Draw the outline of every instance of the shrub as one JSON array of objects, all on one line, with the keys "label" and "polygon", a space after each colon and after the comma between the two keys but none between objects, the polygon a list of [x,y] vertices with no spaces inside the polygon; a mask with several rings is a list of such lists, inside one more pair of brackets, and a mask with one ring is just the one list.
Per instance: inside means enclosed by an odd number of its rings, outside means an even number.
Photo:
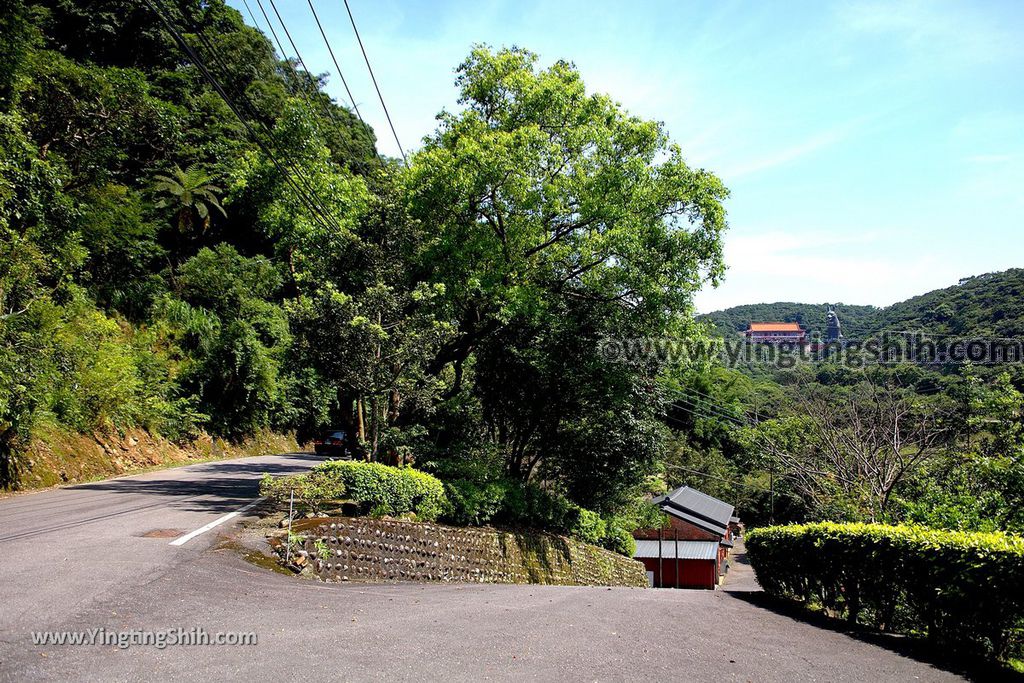
[{"label": "shrub", "polygon": [[601,546],[613,552],[618,553],[627,557],[633,557],[636,550],[636,544],[632,534],[617,518],[606,520],[606,532],[600,542]]},{"label": "shrub", "polygon": [[570,502],[564,497],[537,487],[505,479],[482,481],[465,478],[444,481],[444,487],[449,505],[444,514],[445,520],[456,525],[480,525],[492,523],[522,526],[565,534],[581,541],[597,545],[629,557],[635,553],[635,543],[623,520],[614,518],[605,520],[595,513]]},{"label": "shrub", "polygon": [[295,503],[299,508],[319,512],[325,502],[346,499],[346,490],[343,483],[314,470],[308,474],[276,478],[266,473],[260,483],[260,494],[280,504],[289,502],[293,491]]},{"label": "shrub", "polygon": [[1024,626],[1024,538],[1004,534],[945,531],[913,526],[822,523],[758,529],[747,534],[746,546],[759,582],[768,593],[828,609],[851,620],[886,630],[912,634],[924,634],[942,646],[1005,658],[1021,651],[1020,635]]},{"label": "shrub", "polygon": [[572,504],[566,517],[566,530],[570,536],[587,543],[600,544],[606,535],[606,525],[604,520],[596,513]]},{"label": "shrub", "polygon": [[351,461],[331,461],[315,467],[308,476],[321,476],[344,490],[349,499],[359,502],[366,511],[375,508],[380,512],[396,515],[412,512],[422,519],[435,520],[448,504],[442,483],[433,476],[408,467],[402,468],[387,466],[382,464]]},{"label": "shrub", "polygon": [[481,525],[489,523],[503,510],[509,493],[508,486],[503,482],[494,482],[480,483],[467,479],[458,479],[444,482],[445,491],[449,504],[444,517],[455,525]]}]

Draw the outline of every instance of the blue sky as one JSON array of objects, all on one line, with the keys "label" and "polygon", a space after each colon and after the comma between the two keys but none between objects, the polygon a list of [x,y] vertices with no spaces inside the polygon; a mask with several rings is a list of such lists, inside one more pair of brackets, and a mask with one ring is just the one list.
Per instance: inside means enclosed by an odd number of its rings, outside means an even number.
[{"label": "blue sky", "polygon": [[[559,58],[575,62],[590,89],[609,93],[634,114],[662,121],[691,164],[716,172],[732,191],[725,250],[729,271],[722,286],[699,293],[697,307],[704,312],[742,303],[796,301],[886,305],[973,275],[1024,265],[1024,2],[711,2],[585,2],[349,0],[403,145],[414,150],[434,127],[437,111],[456,108],[453,70],[475,42],[522,46],[537,52],[545,65]],[[340,0],[313,0],[360,106],[387,154],[397,153]],[[276,0],[311,70],[334,72],[305,0]],[[327,89],[344,102],[336,76]],[[242,0],[229,0],[247,16]],[[255,0],[248,2],[263,25]]]}]

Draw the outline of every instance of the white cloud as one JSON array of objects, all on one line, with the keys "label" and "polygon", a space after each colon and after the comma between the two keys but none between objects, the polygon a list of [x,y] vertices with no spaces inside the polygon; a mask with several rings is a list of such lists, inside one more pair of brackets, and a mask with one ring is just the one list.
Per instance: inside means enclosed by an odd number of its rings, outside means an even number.
[{"label": "white cloud", "polygon": [[988,63],[1020,54],[1021,45],[1018,33],[997,22],[995,13],[983,10],[983,6],[965,2],[945,2],[913,0],[896,3],[876,0],[839,4],[838,17],[842,25],[859,33],[882,35],[897,35],[907,49],[930,58],[966,66]]},{"label": "white cloud", "polygon": [[769,169],[785,165],[823,149],[839,143],[849,137],[856,126],[849,123],[844,124],[822,131],[803,140],[782,148],[774,150],[765,154],[741,161],[731,166],[727,164],[720,169],[720,175],[727,179],[734,179]]},{"label": "white cloud", "polygon": [[803,235],[787,232],[770,232],[752,236],[732,235],[726,239],[725,257],[729,267],[724,283],[717,289],[707,288],[696,297],[697,310],[704,312],[745,304],[781,301],[791,301],[817,303],[827,301],[857,304],[887,305],[936,288],[955,284],[957,277],[947,275],[959,269],[939,261],[934,255],[921,254],[909,261],[896,252],[871,248],[875,245],[883,246],[883,233],[868,232],[838,233],[814,232]]}]

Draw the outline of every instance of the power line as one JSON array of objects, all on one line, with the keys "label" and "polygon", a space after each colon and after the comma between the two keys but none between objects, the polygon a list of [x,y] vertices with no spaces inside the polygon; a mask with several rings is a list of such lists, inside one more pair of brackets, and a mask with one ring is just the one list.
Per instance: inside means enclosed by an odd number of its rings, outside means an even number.
[{"label": "power line", "polygon": [[[293,177],[288,172],[274,153],[255,131],[220,83],[207,67],[204,61],[165,14],[161,6],[154,3],[158,0],[143,0],[146,6],[155,13],[175,41],[191,60],[240,121],[250,137],[271,161],[299,198],[311,205],[313,219],[328,230],[330,226],[318,212],[316,205],[298,185]],[[227,74],[231,75],[217,53],[206,39],[200,28],[193,23],[197,36],[215,56]],[[258,117],[254,117],[268,132],[268,128]],[[254,111],[242,92],[251,114]],[[295,175],[304,180],[303,176],[297,170]]]},{"label": "power line", "polygon": [[[315,82],[309,67],[299,51],[283,18],[278,11],[274,2],[270,0],[270,4],[282,27],[289,42],[294,50],[298,64],[301,64],[314,91],[319,91],[319,85]],[[289,66],[297,83],[300,79],[297,72],[283,46],[266,11],[261,2],[257,0],[258,4],[283,61]],[[327,46],[358,120],[365,130],[369,128],[363,119],[355,103],[347,83],[333,54],[333,50],[328,41]],[[323,102],[326,113],[338,126],[342,125],[331,106],[330,101]],[[263,31],[262,27],[246,0],[242,0],[254,25],[258,30]],[[302,87],[298,86],[300,94],[313,110],[312,95],[306,92]],[[374,156],[384,165],[383,161],[374,148]],[[319,20],[314,10],[312,11],[319,27]],[[321,35],[327,40],[322,27],[320,27]],[[313,9],[311,0],[309,8]]]},{"label": "power line", "polygon": [[[681,398],[675,400],[681,400],[697,408],[702,408],[713,414],[720,419],[732,422],[740,426],[754,426],[755,423],[745,417],[738,417],[733,414],[716,399],[695,389],[681,389],[669,387],[663,387],[667,390],[674,393]],[[692,399],[691,394],[703,398],[703,403],[711,405],[703,405]],[[671,404],[677,407],[681,407],[673,401]],[[707,418],[709,416],[701,415]],[[720,408],[715,406],[723,406]]]},{"label": "power line", "polygon": [[672,464],[666,464],[665,467],[683,471],[701,476],[707,478],[715,479],[738,486],[749,488],[760,491],[766,491],[768,489],[718,475],[707,473],[694,469]]},{"label": "power line", "polygon": [[[746,419],[737,417],[714,407],[713,405],[709,406],[681,395],[674,400],[678,401],[682,401],[695,408],[699,408],[705,410],[720,419],[743,427],[754,426],[754,423]],[[679,406],[673,401],[671,405]]]},{"label": "power line", "polygon": [[353,29],[365,61],[370,76],[377,93],[389,125],[406,167],[408,167],[408,161],[391,118],[372,68],[349,4],[348,0],[343,0]]},{"label": "power line", "polygon": [[[321,227],[331,230],[330,213],[299,166],[289,160],[289,167],[303,184],[306,190],[302,196],[305,201],[314,208],[317,213]],[[231,70],[221,56],[219,51],[212,45],[201,28],[194,21],[190,21],[196,32],[196,35],[218,63],[223,73],[228,77],[232,76]],[[236,91],[252,116],[263,128],[269,139],[273,140],[273,133],[267,124],[261,120],[254,106],[240,86],[236,85]],[[199,58],[197,53],[195,58]]]},{"label": "power line", "polygon": [[307,0],[308,4],[334,64],[347,94],[351,105],[357,117],[364,126],[366,125],[362,118],[357,105],[339,64],[329,40],[328,39],[314,7],[312,0]]},{"label": "power line", "polygon": [[277,33],[267,13],[266,12],[261,0],[256,0],[257,3],[265,20],[280,54],[282,59],[290,64],[289,58]]},{"label": "power line", "polygon": [[252,21],[255,28],[262,32],[262,27],[259,23],[251,9],[249,5],[247,0],[243,0],[243,3]]},{"label": "power line", "polygon": [[[308,65],[302,56],[295,42],[292,37],[288,28],[277,8],[274,0],[269,0],[271,6],[295,54],[299,64],[301,64],[306,74],[308,82],[313,88],[313,93],[319,93],[319,85],[313,76]],[[331,109],[329,102],[323,102],[325,110],[329,118],[334,121],[336,125],[340,126],[341,122],[337,119],[335,112]],[[305,98],[312,108],[314,106],[311,99],[313,95],[302,92]],[[293,68],[292,70],[298,80],[297,71]]]},{"label": "power line", "polygon": [[[285,50],[263,5],[261,0],[256,0],[258,5],[277,46],[283,62],[287,65],[295,80],[295,88],[308,105],[311,111],[317,106],[312,101],[312,96],[303,86],[297,70],[290,57]],[[290,33],[272,0],[271,5],[296,55],[297,63],[302,65],[309,83],[313,86],[313,90],[317,91],[318,87],[308,69],[291,38]],[[256,27],[260,28],[258,23],[249,6],[247,0],[243,0]],[[328,105],[326,109],[328,116],[334,116]],[[319,126],[314,118],[314,123],[319,131]]]},{"label": "power line", "polygon": [[[352,109],[360,123],[366,130],[370,129],[363,118],[354,97],[341,68],[332,46],[328,38],[314,6],[312,0],[306,0],[309,7],[341,81],[348,96]],[[384,160],[375,147],[374,151],[376,156],[382,167],[386,166]]]}]

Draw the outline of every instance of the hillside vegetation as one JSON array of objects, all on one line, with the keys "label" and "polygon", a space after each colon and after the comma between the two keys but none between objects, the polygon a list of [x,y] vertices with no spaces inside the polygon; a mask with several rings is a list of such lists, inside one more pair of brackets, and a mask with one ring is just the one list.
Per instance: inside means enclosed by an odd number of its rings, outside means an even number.
[{"label": "hillside vegetation", "polygon": [[[956,530],[1024,532],[1024,436],[1024,366],[1015,362],[968,363],[952,359],[938,363],[882,360],[866,353],[864,345],[854,345],[824,361],[806,359],[783,365],[755,358],[712,370],[711,376],[694,376],[669,416],[680,425],[671,461],[682,469],[681,480],[737,503],[749,523],[827,520],[909,522]],[[965,279],[958,284],[880,309],[837,305],[846,339],[859,342],[883,333],[912,331],[965,338],[1024,337],[1024,269],[1014,269]],[[823,327],[825,306],[783,303],[737,307],[703,316],[729,336],[753,320],[799,321],[813,331]]]},{"label": "hillside vegetation", "polygon": [[[699,317],[712,323],[719,334],[729,336],[746,330],[751,322],[797,322],[810,332],[824,333],[829,304],[809,304],[789,302],[741,305],[703,315]],[[844,336],[857,336],[865,334],[873,329],[875,317],[880,309],[870,306],[841,304],[832,304],[839,314]]]},{"label": "hillside vegetation", "polygon": [[872,325],[873,331],[892,330],[920,330],[934,334],[947,334],[982,337],[1024,337],[1024,269],[1012,269],[1006,271],[975,276],[963,279],[955,286],[930,292],[890,306],[879,311]]},{"label": "hillside vegetation", "polygon": [[349,429],[360,457],[398,466],[412,464],[442,479],[460,519],[480,523],[508,518],[528,500],[549,502],[530,523],[555,528],[564,509],[622,532],[640,520],[639,503],[659,483],[670,431],[663,414],[672,397],[659,389],[683,370],[663,360],[628,365],[600,355],[599,340],[650,335],[691,339],[703,333],[692,321],[692,294],[723,273],[721,239],[727,190],[711,172],[690,168],[661,124],[632,116],[610,97],[589,92],[570,62],[543,64],[528,50],[475,47],[456,69],[457,110],[440,113],[436,130],[403,163],[377,155],[374,132],[324,91],[326,80],[275,54],[270,41],[221,0],[141,3],[130,0],[14,0],[0,17],[0,487],[16,488],[41,482],[31,444],[54,435],[120,435],[138,429],[183,445],[212,437],[236,444],[269,432],[307,438],[326,428]]},{"label": "hillside vegetation", "polygon": [[[834,304],[841,320],[844,337],[857,339],[887,331],[918,331],[939,335],[955,335],[985,337],[1024,337],[1024,269],[1011,269],[1006,271],[965,278],[956,285],[932,291],[886,307]],[[810,331],[823,332],[828,305],[780,302],[769,304],[754,304],[738,306],[702,315],[701,319],[710,321],[721,335],[728,335],[745,330],[751,321],[798,322]]]}]

